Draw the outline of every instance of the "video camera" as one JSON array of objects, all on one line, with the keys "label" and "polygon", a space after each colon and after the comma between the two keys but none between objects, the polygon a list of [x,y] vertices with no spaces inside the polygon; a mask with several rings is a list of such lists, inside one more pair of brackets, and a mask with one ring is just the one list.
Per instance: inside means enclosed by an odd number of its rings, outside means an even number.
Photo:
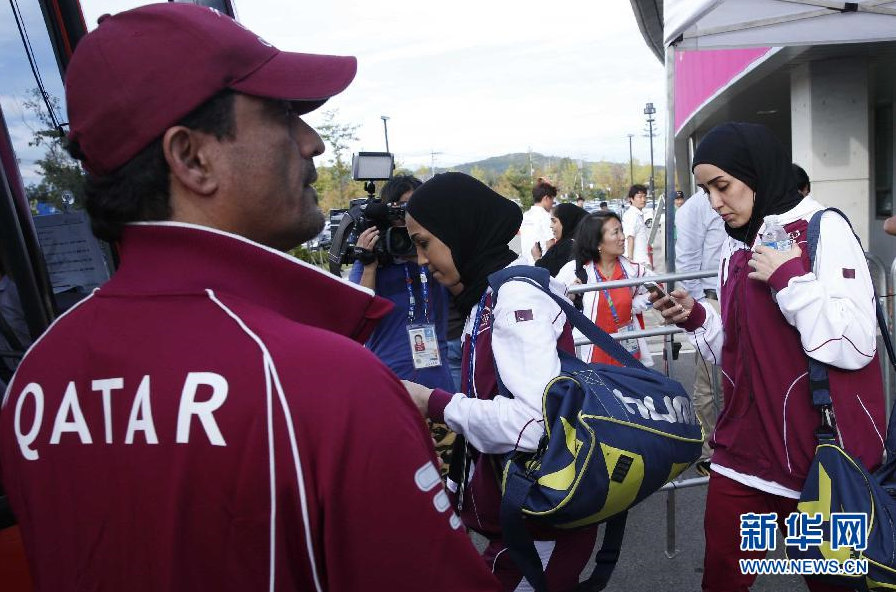
[{"label": "video camera", "polygon": [[[393,154],[386,152],[361,152],[353,156],[352,163],[353,180],[364,181],[367,197],[351,200],[349,209],[343,216],[333,235],[329,256],[330,271],[336,275],[341,275],[341,267],[357,260],[366,265],[375,261],[384,265],[390,263],[397,257],[409,258],[413,256],[415,248],[404,225],[395,227],[391,223],[405,220],[405,204],[387,204],[375,196],[376,189],[374,181],[391,179],[394,163]],[[377,227],[380,232],[380,237],[372,251],[357,247],[357,240],[361,233],[372,227]]]}]

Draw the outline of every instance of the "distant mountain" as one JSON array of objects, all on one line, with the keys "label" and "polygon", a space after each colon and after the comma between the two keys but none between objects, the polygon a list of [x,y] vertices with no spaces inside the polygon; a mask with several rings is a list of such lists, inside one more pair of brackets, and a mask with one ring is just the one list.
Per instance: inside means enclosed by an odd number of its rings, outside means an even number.
[{"label": "distant mountain", "polygon": [[[511,166],[522,167],[523,170],[528,170],[530,166],[537,170],[544,170],[565,160],[580,163],[579,159],[557,156],[549,156],[534,152],[526,153],[513,153],[492,157],[482,160],[452,166],[441,170],[451,170],[463,172],[468,174],[476,167],[501,175]],[[590,161],[584,160],[585,167],[595,164],[623,164],[627,167],[629,163],[610,163],[606,161]],[[655,170],[663,170],[663,165],[657,165]],[[642,166],[640,162],[635,160],[636,166]]]},{"label": "distant mountain", "polygon": [[536,169],[540,168],[543,169],[547,164],[559,162],[564,157],[546,156],[536,152],[530,153],[515,153],[492,157],[483,160],[461,164],[450,167],[451,170],[463,172],[469,174],[475,166],[476,167],[495,173],[499,175],[504,173],[508,167],[513,166],[523,167],[524,170],[529,168],[530,164]]}]

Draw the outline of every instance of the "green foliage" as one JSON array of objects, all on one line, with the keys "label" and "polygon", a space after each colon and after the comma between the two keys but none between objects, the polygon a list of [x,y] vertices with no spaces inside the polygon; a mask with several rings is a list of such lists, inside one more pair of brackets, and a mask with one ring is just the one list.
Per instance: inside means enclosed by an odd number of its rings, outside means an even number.
[{"label": "green foliage", "polygon": [[[63,146],[64,135],[54,127],[39,90],[32,89],[23,104],[26,109],[35,115],[39,123],[39,128],[34,130],[29,146],[44,147],[44,156],[35,162],[42,179],[38,184],[29,184],[26,188],[26,196],[33,208],[37,201],[46,202],[64,210],[63,192],[70,191],[74,197],[73,207],[79,209],[83,207],[85,196],[84,188],[86,177],[81,165],[67,154]],[[49,100],[54,111],[58,111],[59,100],[51,96]]]},{"label": "green foliage", "polygon": [[319,170],[319,180],[316,186],[321,200],[322,207],[333,208],[342,208],[347,206],[350,199],[360,193],[351,178],[351,160],[348,150],[350,144],[358,139],[355,134],[359,126],[354,124],[345,124],[337,122],[338,110],[329,110],[323,112],[324,123],[317,126],[316,130],[327,146],[330,166],[326,177]]},{"label": "green foliage", "polygon": [[499,193],[506,197],[519,199],[524,209],[528,209],[532,204],[532,189],[534,182],[525,167],[521,166],[509,166],[501,176],[496,184],[493,188]]},{"label": "green foliage", "polygon": [[288,252],[288,254],[298,259],[326,270],[328,270],[327,252],[318,250],[310,250],[301,245]]},{"label": "green foliage", "polygon": [[[479,179],[506,197],[520,199],[526,210],[531,204],[531,189],[537,177],[545,177],[557,186],[559,196],[563,199],[573,200],[580,195],[588,199],[608,199],[625,197],[631,184],[629,163],[591,162],[576,160],[566,157],[561,158],[545,156],[537,153],[514,153],[455,166],[453,170],[465,172]],[[648,184],[651,166],[634,161],[631,168],[634,174],[634,183]],[[654,168],[656,196],[662,195],[665,185],[665,169],[661,165]],[[418,172],[428,177],[428,169],[422,167]]]}]

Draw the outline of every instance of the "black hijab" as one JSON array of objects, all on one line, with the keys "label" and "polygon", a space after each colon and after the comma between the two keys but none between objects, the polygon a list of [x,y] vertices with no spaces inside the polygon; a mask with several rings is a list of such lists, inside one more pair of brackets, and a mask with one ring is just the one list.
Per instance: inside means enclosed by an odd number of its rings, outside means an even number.
[{"label": "black hijab", "polygon": [[561,235],[558,241],[570,239],[574,236],[575,229],[581,219],[585,217],[588,213],[586,210],[571,203],[561,203],[554,208],[554,215],[560,221],[562,229]]},{"label": "black hijab", "polygon": [[522,220],[522,212],[515,203],[503,197],[476,179],[463,173],[451,172],[437,175],[415,190],[407,206],[407,212],[428,231],[448,246],[464,287],[463,291],[454,298],[460,312],[467,315],[486,289],[488,275],[505,267],[518,257],[507,245],[519,230]]},{"label": "black hijab", "polygon": [[701,141],[695,153],[692,168],[699,164],[712,164],[748,185],[756,194],[751,216],[748,222],[739,228],[732,228],[725,224],[727,234],[751,246],[765,216],[784,213],[796,206],[803,198],[797,189],[788,151],[766,126],[757,124],[734,122],[727,122],[714,127]]}]

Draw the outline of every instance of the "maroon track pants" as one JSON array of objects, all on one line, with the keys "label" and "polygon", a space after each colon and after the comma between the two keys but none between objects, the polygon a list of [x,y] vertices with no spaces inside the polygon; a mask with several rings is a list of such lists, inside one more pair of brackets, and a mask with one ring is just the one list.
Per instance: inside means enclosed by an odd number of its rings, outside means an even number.
[{"label": "maroon track pants", "polygon": [[[785,520],[790,513],[795,511],[798,500],[774,495],[744,485],[715,472],[711,472],[705,510],[704,527],[706,546],[702,590],[710,592],[747,592],[757,575],[745,575],[740,572],[739,559],[760,559],[766,556],[766,551],[740,551],[740,515],[746,513],[777,513],[778,528],[782,533],[786,532]],[[811,592],[846,592],[852,589],[827,584],[806,578],[806,584]]]}]

